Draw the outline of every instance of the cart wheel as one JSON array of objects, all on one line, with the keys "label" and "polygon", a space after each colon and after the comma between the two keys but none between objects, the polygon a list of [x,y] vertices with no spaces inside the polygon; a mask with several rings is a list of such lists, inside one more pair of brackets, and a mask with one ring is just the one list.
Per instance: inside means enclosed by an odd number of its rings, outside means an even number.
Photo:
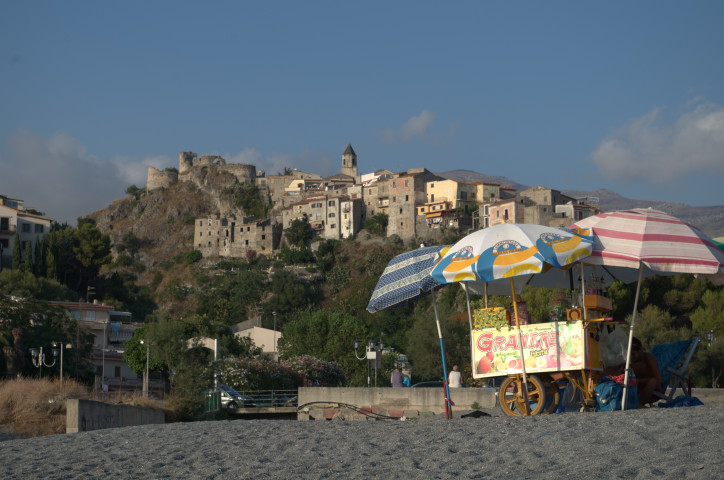
[{"label": "cart wheel", "polygon": [[[499,400],[502,411],[509,416],[521,416],[525,415],[525,401],[522,388],[522,375],[508,376],[502,383],[499,392]],[[534,375],[527,376],[529,406],[531,411],[531,415],[536,415],[540,413],[544,410],[546,397],[545,387],[539,378]]]},{"label": "cart wheel", "polygon": [[560,403],[560,399],[561,397],[559,387],[557,381],[548,375],[542,375],[540,380],[544,383],[546,395],[546,403],[545,411],[542,413],[549,414],[554,413],[557,409]]}]

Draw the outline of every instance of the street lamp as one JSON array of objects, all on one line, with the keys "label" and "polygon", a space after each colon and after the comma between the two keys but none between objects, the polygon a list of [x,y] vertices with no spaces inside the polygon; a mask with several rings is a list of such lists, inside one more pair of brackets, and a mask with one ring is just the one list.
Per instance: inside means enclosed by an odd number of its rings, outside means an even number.
[{"label": "street lamp", "polygon": [[368,368],[367,385],[369,389],[371,386],[371,361],[375,359],[375,388],[377,385],[377,372],[378,364],[377,359],[378,351],[382,351],[385,347],[385,343],[381,339],[378,346],[373,340],[370,340],[366,346],[366,355],[362,357],[357,355],[357,351],[361,343],[359,340],[354,340],[354,349],[355,357],[359,360],[368,360]]},{"label": "street lamp", "polygon": [[[710,349],[714,340],[714,333],[713,329],[705,332],[706,337],[708,341],[709,347]],[[712,368],[712,388],[715,388],[715,370],[713,365]]]},{"label": "street lamp", "polygon": [[63,382],[63,354],[64,348],[71,348],[71,344],[67,344],[67,345],[63,342],[55,342],[56,341],[52,342],[54,356],[57,356],[57,348],[60,344],[60,389],[62,394]]},{"label": "street lamp", "polygon": [[150,342],[145,342],[142,338],[139,344],[146,344],[146,369],[144,378],[143,383],[143,394],[144,398],[148,398],[148,388],[149,366],[150,346]]},{"label": "street lamp", "polygon": [[55,365],[58,354],[59,353],[57,348],[52,348],[53,358],[53,362],[50,364],[46,363],[46,356],[43,352],[43,347],[38,348],[31,348],[30,351],[32,358],[32,362],[35,367],[40,369],[40,378],[42,378],[42,369],[43,365],[49,368]]}]

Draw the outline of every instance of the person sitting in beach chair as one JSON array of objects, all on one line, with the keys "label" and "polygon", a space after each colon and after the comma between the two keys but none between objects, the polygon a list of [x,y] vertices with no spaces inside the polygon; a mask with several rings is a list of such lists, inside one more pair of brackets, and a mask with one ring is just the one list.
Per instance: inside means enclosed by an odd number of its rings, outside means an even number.
[{"label": "person sitting in beach chair", "polygon": [[[662,375],[655,357],[651,353],[644,351],[642,343],[637,337],[632,338],[631,357],[631,368],[635,375],[638,397],[639,408],[655,402],[659,399],[655,394],[662,392]],[[621,375],[625,373],[625,364],[604,369],[604,375],[611,376]]]},{"label": "person sitting in beach chair", "polygon": [[655,357],[651,353],[644,351],[642,343],[639,339],[634,337],[632,340],[631,361],[631,367],[636,375],[636,379],[639,407],[656,402],[659,399],[654,394],[662,391],[662,375]]}]

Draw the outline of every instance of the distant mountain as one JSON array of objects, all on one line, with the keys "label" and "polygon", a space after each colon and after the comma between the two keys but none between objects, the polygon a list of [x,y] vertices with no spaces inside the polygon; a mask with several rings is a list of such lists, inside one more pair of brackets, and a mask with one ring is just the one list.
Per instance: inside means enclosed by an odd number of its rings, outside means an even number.
[{"label": "distant mountain", "polygon": [[[696,207],[681,203],[646,199],[629,199],[607,189],[598,189],[593,191],[575,190],[562,190],[561,193],[575,198],[586,197],[597,197],[599,201],[599,208],[603,211],[610,211],[634,208],[646,208],[650,207],[665,212],[697,227],[712,238],[724,236],[724,206],[714,206]],[[458,181],[486,181],[515,188],[520,191],[531,187],[513,181],[505,177],[497,176],[490,176],[468,170],[453,170],[444,172],[435,172],[442,177]]]}]

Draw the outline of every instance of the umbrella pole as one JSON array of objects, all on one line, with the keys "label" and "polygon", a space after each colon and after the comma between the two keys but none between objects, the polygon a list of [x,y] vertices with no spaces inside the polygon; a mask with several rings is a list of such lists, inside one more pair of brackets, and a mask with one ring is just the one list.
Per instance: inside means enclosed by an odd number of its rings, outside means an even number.
[{"label": "umbrella pole", "polygon": [[452,403],[450,397],[449,389],[446,366],[442,333],[439,318],[434,291],[431,292],[435,317],[438,333],[441,351],[444,378],[445,392],[445,399],[446,419],[452,419]]},{"label": "umbrella pole", "polygon": [[487,282],[484,282],[484,287],[485,303],[485,307],[486,309],[489,308],[488,305],[488,295],[487,286]]},{"label": "umbrella pole", "polygon": [[468,315],[470,335],[470,345],[471,351],[470,353],[471,357],[472,372],[475,373],[475,366],[473,358],[473,336],[472,329],[473,331],[472,315],[470,303],[469,296],[468,286],[466,282],[461,282],[466,295],[466,300]]},{"label": "umbrella pole", "polygon": [[519,317],[517,307],[517,301],[514,282],[514,280],[511,276],[510,280],[511,284],[512,296],[517,334],[521,358],[522,377],[523,381],[522,385],[522,389],[524,397],[525,409],[525,415],[530,416],[530,409],[528,391],[525,366],[524,351],[522,343],[522,338],[520,330]]},{"label": "umbrella pole", "polygon": [[639,297],[643,270],[641,263],[639,263],[639,273],[636,292],[633,315],[630,327],[627,352],[624,381],[624,389],[622,403],[622,410],[626,410],[627,406],[630,370],[631,352],[634,328]]}]

